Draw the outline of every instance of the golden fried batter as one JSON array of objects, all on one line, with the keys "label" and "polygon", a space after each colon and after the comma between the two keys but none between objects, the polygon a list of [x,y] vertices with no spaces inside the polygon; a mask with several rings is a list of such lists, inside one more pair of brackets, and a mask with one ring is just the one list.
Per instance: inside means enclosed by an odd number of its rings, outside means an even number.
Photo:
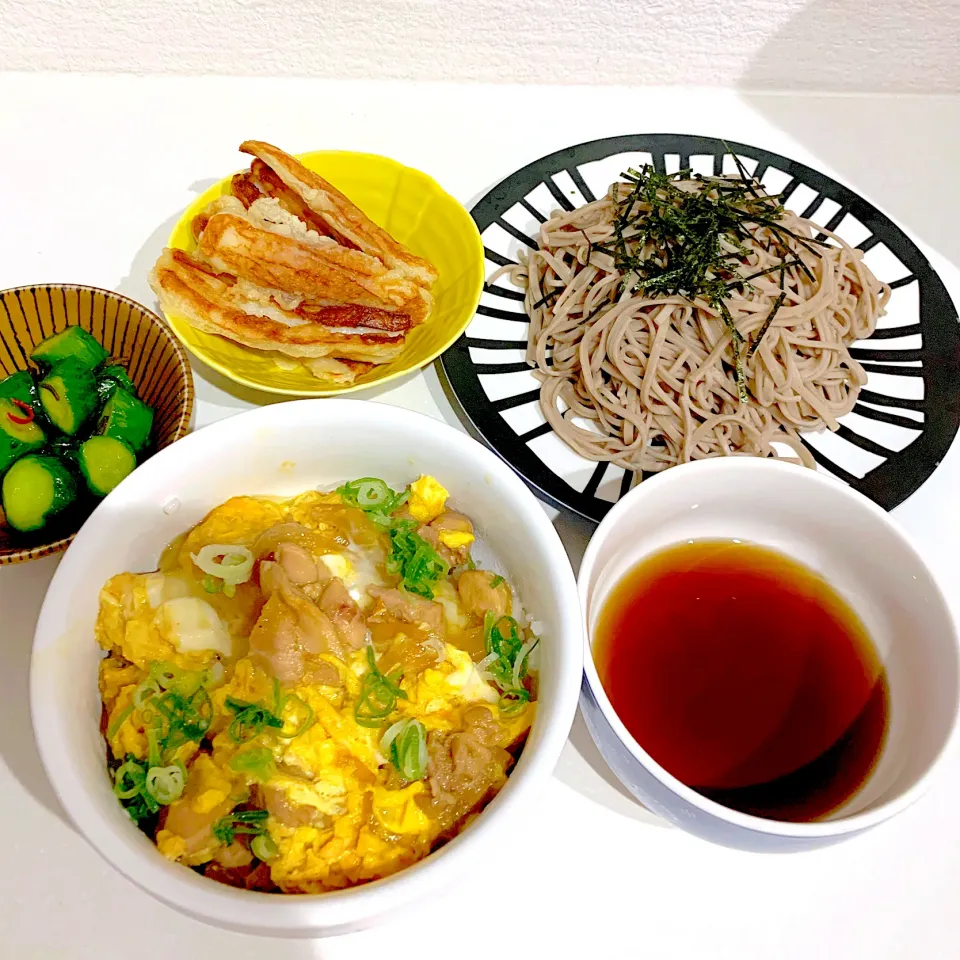
[{"label": "golden fried batter", "polygon": [[166,249],[149,276],[164,311],[184,317],[198,330],[220,335],[253,349],[278,352],[299,359],[316,377],[347,384],[376,364],[393,361],[404,349],[406,331],[427,319],[432,303],[431,288],[438,274],[433,266],[396,241],[333,186],[279,149],[259,141],[246,141],[240,149],[254,156],[250,170],[233,175],[230,194],[216,198],[194,218],[190,227],[197,242],[196,255]]}]

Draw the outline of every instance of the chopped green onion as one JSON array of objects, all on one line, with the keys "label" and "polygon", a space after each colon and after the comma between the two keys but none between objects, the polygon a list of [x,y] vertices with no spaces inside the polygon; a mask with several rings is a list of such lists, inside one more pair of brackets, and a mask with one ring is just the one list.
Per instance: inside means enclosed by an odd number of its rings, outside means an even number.
[{"label": "chopped green onion", "polygon": [[169,662],[163,661],[154,661],[149,664],[149,670],[150,678],[158,683],[160,687],[166,690],[172,686],[184,675],[184,671]]},{"label": "chopped green onion", "polygon": [[389,531],[391,550],[385,565],[388,573],[399,576],[401,580],[400,586],[409,592],[430,599],[434,598],[433,587],[448,574],[450,569],[447,563],[424,538],[415,532],[416,520],[394,522]]},{"label": "chopped green onion", "polygon": [[107,732],[107,740],[112,739],[130,716],[134,709],[134,704],[131,702],[115,717],[108,727]]},{"label": "chopped green onion", "polygon": [[504,692],[498,700],[498,708],[502,717],[511,717],[519,714],[530,701],[530,694],[523,688],[517,688]]},{"label": "chopped green onion", "polygon": [[213,707],[207,690],[200,686],[191,697],[186,698],[171,689],[151,702],[168,722],[168,730],[165,739],[164,749],[170,749],[174,742],[185,742],[189,740],[201,740],[208,730],[213,718]]},{"label": "chopped green onion", "polygon": [[496,588],[501,584],[505,582],[503,576],[497,575],[490,582],[490,588]]},{"label": "chopped green onion", "polygon": [[394,711],[397,699],[408,699],[408,694],[398,686],[400,675],[399,671],[395,676],[382,674],[377,666],[372,645],[367,645],[367,658],[371,671],[364,676],[359,697],[354,708],[355,721],[362,726],[373,728],[381,726],[383,721]]},{"label": "chopped green onion", "polygon": [[114,772],[114,792],[121,801],[131,818],[137,822],[157,813],[162,806],[172,803],[182,795],[187,776],[185,768],[180,762],[163,767],[151,762],[158,755],[154,731],[148,731],[151,758],[142,763],[131,756]]},{"label": "chopped green onion", "polygon": [[386,503],[393,499],[394,493],[382,479],[365,479],[356,482],[355,494],[356,502],[360,508],[381,507]]},{"label": "chopped green onion", "polygon": [[248,742],[256,737],[267,727],[282,729],[284,722],[259,703],[254,704],[226,697],[225,706],[236,714],[228,729],[228,734],[234,742],[239,744]]},{"label": "chopped green onion", "polygon": [[255,857],[263,861],[268,861],[274,859],[280,854],[276,844],[268,834],[260,834],[253,839],[250,848]]},{"label": "chopped green onion", "polygon": [[256,836],[264,834],[266,829],[265,822],[269,815],[267,810],[252,810],[232,813],[215,822],[212,827],[213,836],[221,842],[228,845],[233,842],[237,834]]},{"label": "chopped green onion", "polygon": [[335,491],[348,506],[358,507],[368,513],[383,516],[390,514],[406,501],[409,496],[408,492],[398,493],[394,491],[381,479],[368,477],[348,482]]},{"label": "chopped green onion", "polygon": [[152,766],[148,771],[145,780],[145,788],[148,794],[154,798],[160,805],[169,805],[181,796],[185,785],[186,778],[182,767],[175,764],[163,767]]},{"label": "chopped green onion", "polygon": [[[530,696],[521,684],[526,672],[526,663],[530,654],[539,642],[537,638],[524,643],[517,620],[509,616],[498,617],[493,611],[487,611],[484,621],[484,638],[487,655],[481,662],[481,669],[492,678],[499,688],[503,696],[514,694],[528,701]],[[522,706],[518,707],[509,699],[501,708],[516,713]]]},{"label": "chopped green onion", "polygon": [[145,776],[142,766],[133,759],[129,759],[114,771],[114,793],[121,800],[131,799],[140,793],[144,786]]},{"label": "chopped green onion", "polygon": [[390,748],[393,741],[407,725],[408,719],[404,718],[396,722],[388,728],[382,737],[379,744],[381,752],[386,756],[390,756]]},{"label": "chopped green onion", "polygon": [[[425,775],[428,758],[426,743],[426,733],[424,725],[418,720],[409,719],[401,722],[401,729],[397,730],[389,740],[388,749],[391,762],[404,778],[409,781],[421,780]],[[394,731],[398,725],[396,723],[388,732]],[[388,739],[386,734],[380,744]]]},{"label": "chopped green onion", "polygon": [[149,767],[161,766],[162,761],[162,757],[159,745],[159,739],[158,730],[154,727],[146,732],[148,747],[148,761]]},{"label": "chopped green onion", "polygon": [[140,684],[135,690],[132,697],[133,706],[142,712],[148,705],[151,700],[161,694],[161,688],[159,682],[153,679],[147,679]]},{"label": "chopped green onion", "polygon": [[255,747],[236,753],[230,760],[230,768],[237,772],[250,774],[256,780],[260,782],[266,782],[275,771],[275,766],[272,752],[267,747]]},{"label": "chopped green onion", "polygon": [[512,686],[518,689],[521,685],[521,681],[526,672],[526,663],[530,655],[539,643],[539,638],[535,638],[523,645],[514,663],[512,675]]},{"label": "chopped green onion", "polygon": [[281,717],[284,710],[288,704],[292,704],[295,708],[299,707],[305,714],[304,719],[290,732],[286,732],[286,726],[277,731],[277,736],[286,739],[294,739],[305,733],[314,724],[314,712],[311,706],[296,694],[289,694],[283,700],[278,713]]},{"label": "chopped green onion", "polygon": [[231,583],[225,583],[223,587],[223,593],[226,597],[231,598],[235,597],[236,590],[236,586]]},{"label": "chopped green onion", "polygon": [[235,586],[248,580],[252,574],[255,559],[251,551],[243,545],[219,544],[207,544],[196,554],[191,554],[191,559],[202,572],[210,576],[219,578],[227,585]]},{"label": "chopped green onion", "polygon": [[209,594],[213,594],[219,592],[222,586],[222,582],[219,582],[211,576],[206,576],[202,582],[203,589]]}]

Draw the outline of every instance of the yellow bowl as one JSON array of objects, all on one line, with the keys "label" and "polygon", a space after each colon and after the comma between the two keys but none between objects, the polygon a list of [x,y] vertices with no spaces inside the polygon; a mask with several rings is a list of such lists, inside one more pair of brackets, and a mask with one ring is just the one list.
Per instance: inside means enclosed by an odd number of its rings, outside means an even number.
[{"label": "yellow bowl", "polygon": [[[386,383],[432,362],[462,334],[476,310],[484,279],[484,254],[482,240],[468,211],[426,174],[379,155],[342,151],[315,151],[297,157],[307,167],[323,176],[355,202],[367,215],[415,253],[430,260],[438,269],[434,307],[427,321],[408,334],[405,348],[398,360],[378,366],[349,385],[326,384],[302,368],[286,370],[277,365],[273,356],[194,329],[184,317],[166,316],[172,330],[191,353],[233,381],[271,393],[299,396],[324,396],[347,393]],[[231,191],[229,176],[197,198],[183,214],[170,236],[169,246],[191,252],[197,248],[190,225],[194,217],[214,199]]]}]

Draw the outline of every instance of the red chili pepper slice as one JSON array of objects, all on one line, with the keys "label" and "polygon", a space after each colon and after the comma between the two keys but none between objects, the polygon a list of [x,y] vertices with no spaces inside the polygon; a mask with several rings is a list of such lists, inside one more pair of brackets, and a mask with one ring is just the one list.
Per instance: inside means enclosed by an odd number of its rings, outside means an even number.
[{"label": "red chili pepper slice", "polygon": [[18,425],[26,425],[32,423],[35,417],[35,413],[32,406],[12,397],[11,402],[19,409],[23,411],[24,416],[20,417],[12,413],[7,414],[10,421]]}]

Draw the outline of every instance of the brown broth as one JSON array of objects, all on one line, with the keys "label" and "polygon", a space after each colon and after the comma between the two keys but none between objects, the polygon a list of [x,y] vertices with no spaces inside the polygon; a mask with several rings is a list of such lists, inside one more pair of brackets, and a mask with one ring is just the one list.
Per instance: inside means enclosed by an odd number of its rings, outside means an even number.
[{"label": "brown broth", "polygon": [[595,628],[594,656],[601,681],[619,718],[642,747],[671,774],[696,791],[731,808],[770,819],[798,822],[820,819],[850,799],[863,784],[878,759],[885,738],[889,698],[885,671],[861,620],[831,586],[811,570],[776,551],[750,543],[706,540],[676,544],[645,559],[625,575],[605,601]]}]

